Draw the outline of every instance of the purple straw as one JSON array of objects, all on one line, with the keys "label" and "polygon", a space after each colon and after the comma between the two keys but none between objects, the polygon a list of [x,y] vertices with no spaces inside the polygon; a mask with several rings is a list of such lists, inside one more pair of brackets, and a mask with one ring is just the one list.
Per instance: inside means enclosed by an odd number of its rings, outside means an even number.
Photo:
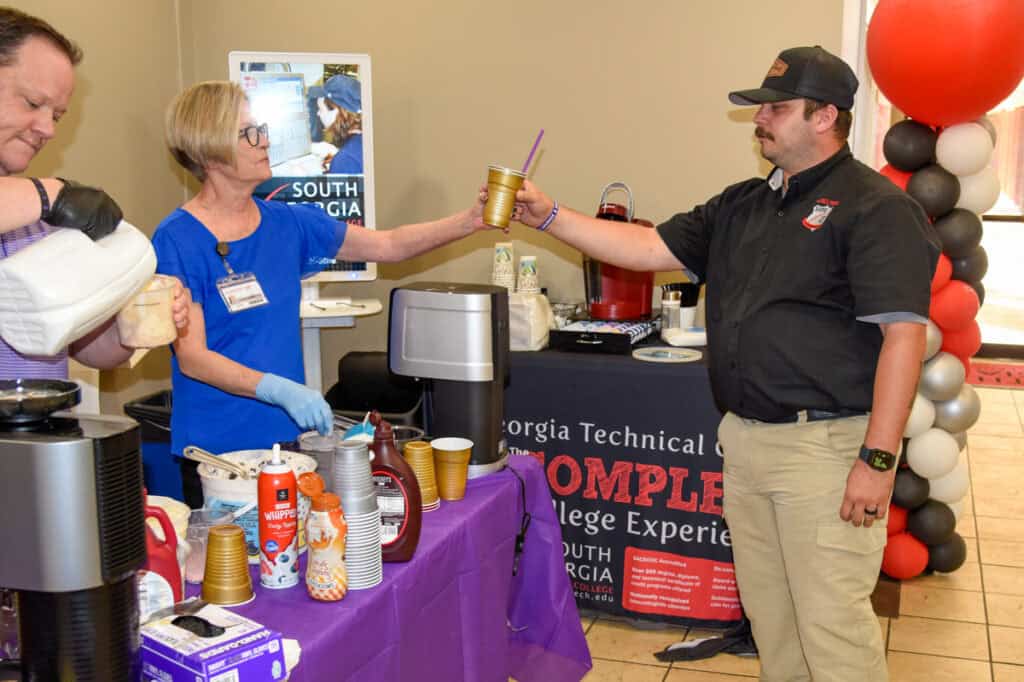
[{"label": "purple straw", "polygon": [[530,164],[540,142],[544,134],[544,129],[540,129],[538,134],[526,160],[521,171],[525,174]]}]

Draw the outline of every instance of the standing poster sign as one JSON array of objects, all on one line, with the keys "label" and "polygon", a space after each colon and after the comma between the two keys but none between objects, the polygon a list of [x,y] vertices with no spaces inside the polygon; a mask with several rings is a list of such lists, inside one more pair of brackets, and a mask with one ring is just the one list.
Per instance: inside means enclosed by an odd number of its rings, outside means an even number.
[{"label": "standing poster sign", "polygon": [[[232,51],[229,55],[230,77],[246,90],[252,112],[257,121],[268,124],[270,142],[269,155],[273,177],[255,189],[254,196],[270,200],[319,205],[333,218],[371,228],[375,226],[373,168],[373,140],[370,57],[362,54],[249,52]],[[347,281],[376,279],[376,264],[333,261],[313,281]]]}]

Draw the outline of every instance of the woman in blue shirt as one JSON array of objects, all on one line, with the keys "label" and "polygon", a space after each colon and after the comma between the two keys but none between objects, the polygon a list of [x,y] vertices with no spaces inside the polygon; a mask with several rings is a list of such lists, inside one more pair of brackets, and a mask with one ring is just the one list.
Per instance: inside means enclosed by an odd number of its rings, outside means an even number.
[{"label": "woman in blue shirt", "polygon": [[304,385],[299,316],[301,277],[316,272],[329,260],[397,262],[485,228],[481,218],[483,193],[471,208],[440,220],[378,231],[333,220],[317,207],[264,201],[251,196],[256,186],[270,177],[268,128],[254,119],[243,91],[235,82],[215,81],[196,84],[180,94],[169,108],[166,130],[168,145],[175,159],[202,183],[199,193],[161,222],[153,237],[159,272],[179,277],[191,291],[192,303],[188,326],[173,345],[172,372],[174,402],[171,421],[171,450],[179,455],[188,444],[214,452],[267,448],[275,442],[293,440],[302,431],[314,428],[326,434],[332,425],[332,412],[322,396]]}]

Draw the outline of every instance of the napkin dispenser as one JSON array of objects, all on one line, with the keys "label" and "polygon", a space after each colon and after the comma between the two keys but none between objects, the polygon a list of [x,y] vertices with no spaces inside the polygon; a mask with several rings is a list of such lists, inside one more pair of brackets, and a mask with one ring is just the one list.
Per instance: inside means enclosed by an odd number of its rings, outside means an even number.
[{"label": "napkin dispenser", "polygon": [[423,282],[392,289],[390,301],[388,351],[389,367],[394,374],[427,380],[424,391],[424,428],[434,437],[454,436],[466,438],[474,442],[469,469],[470,479],[504,468],[507,452],[502,426],[504,411],[504,389],[509,369],[509,300],[506,288],[488,285]]},{"label": "napkin dispenser", "polygon": [[149,281],[156,269],[156,257],[148,236],[123,220],[110,235],[95,242],[79,230],[58,229],[0,262],[0,337],[21,354],[51,356],[57,354],[70,343],[88,334],[117,312]]}]

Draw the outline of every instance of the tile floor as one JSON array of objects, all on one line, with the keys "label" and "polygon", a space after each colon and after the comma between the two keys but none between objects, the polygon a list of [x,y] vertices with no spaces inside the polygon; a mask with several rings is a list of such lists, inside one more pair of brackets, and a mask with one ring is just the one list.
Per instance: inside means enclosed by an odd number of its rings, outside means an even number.
[{"label": "tile floor", "polygon": [[[957,528],[968,544],[968,560],[957,572],[914,579],[902,585],[900,617],[878,619],[887,643],[891,682],[1024,682],[1024,426],[1024,390],[976,388],[983,404],[979,421],[969,432],[967,450],[972,488]],[[651,654],[683,638],[697,638],[711,633],[683,629],[643,630],[610,620],[590,617],[583,622],[595,666],[583,682],[741,682],[759,676],[758,661],[723,654],[697,662],[659,663]]]}]

